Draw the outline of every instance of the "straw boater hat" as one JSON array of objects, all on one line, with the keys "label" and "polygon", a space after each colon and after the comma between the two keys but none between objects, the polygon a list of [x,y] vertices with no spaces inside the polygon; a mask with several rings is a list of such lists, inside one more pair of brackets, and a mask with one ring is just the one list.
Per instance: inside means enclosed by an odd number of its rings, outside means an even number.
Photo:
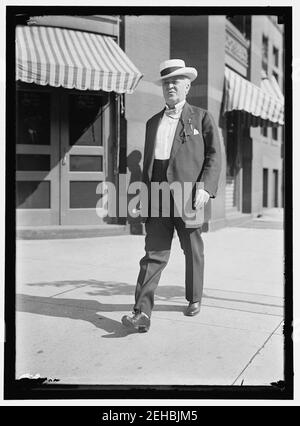
[{"label": "straw boater hat", "polygon": [[197,75],[197,71],[195,68],[191,67],[186,67],[184,61],[180,59],[170,59],[172,60],[167,60],[161,63],[160,66],[160,79],[156,81],[156,84],[161,85],[162,81],[170,77],[174,77],[176,76],[183,75],[190,79],[192,81],[196,79]]}]

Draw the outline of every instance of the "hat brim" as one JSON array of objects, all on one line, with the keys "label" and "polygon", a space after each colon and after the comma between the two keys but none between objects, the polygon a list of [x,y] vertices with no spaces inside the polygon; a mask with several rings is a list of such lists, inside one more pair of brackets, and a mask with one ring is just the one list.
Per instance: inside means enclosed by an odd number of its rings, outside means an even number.
[{"label": "hat brim", "polygon": [[190,79],[192,81],[196,79],[198,74],[196,69],[192,67],[186,67],[178,70],[174,71],[171,73],[167,74],[159,79],[155,81],[155,84],[159,85],[163,84],[161,83],[168,78],[181,75],[186,77]]}]

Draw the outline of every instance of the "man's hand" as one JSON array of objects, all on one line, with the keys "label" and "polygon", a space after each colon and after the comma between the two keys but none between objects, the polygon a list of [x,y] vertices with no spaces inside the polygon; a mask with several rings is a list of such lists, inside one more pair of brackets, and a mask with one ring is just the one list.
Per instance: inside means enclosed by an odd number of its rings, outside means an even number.
[{"label": "man's hand", "polygon": [[196,210],[203,208],[206,203],[207,203],[210,197],[209,193],[203,189],[198,189],[196,193],[195,202],[195,209],[198,209]]},{"label": "man's hand", "polygon": [[140,214],[142,210],[142,204],[141,199],[140,199],[137,204],[136,209],[135,207],[132,211],[133,214]]}]

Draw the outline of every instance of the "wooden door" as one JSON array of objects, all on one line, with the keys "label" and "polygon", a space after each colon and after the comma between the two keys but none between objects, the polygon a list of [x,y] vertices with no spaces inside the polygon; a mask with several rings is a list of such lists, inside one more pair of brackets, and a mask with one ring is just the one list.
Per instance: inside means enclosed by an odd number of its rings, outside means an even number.
[{"label": "wooden door", "polygon": [[16,99],[16,207],[16,226],[59,225],[59,141],[59,110],[58,99],[54,94],[53,89],[31,84],[17,84]]},{"label": "wooden door", "polygon": [[89,225],[102,224],[103,220],[96,215],[96,206],[100,196],[96,190],[98,185],[106,179],[109,172],[109,157],[107,147],[108,139],[114,139],[113,129],[110,118],[110,98],[108,94],[103,92],[96,93],[90,92],[64,91],[61,100],[61,144],[60,151],[61,187],[60,191],[61,209],[61,225]]}]

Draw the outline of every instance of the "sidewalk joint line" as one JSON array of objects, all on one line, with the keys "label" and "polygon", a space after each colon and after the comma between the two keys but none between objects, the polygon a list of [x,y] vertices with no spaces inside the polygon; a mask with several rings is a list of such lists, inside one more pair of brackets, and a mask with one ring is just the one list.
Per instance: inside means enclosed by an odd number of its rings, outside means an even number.
[{"label": "sidewalk joint line", "polygon": [[271,307],[280,308],[284,308],[284,306],[283,305],[279,305],[268,303],[254,302],[256,301],[251,300],[233,299],[231,299],[224,297],[211,296],[204,294],[203,297],[204,298],[216,300],[220,300],[224,301],[241,303],[258,305]]},{"label": "sidewalk joint line", "polygon": [[[258,331],[247,328],[242,328],[229,326],[225,326],[220,324],[207,323],[203,322],[199,322],[199,325],[204,326],[214,327],[221,328],[229,329],[230,330],[245,331],[258,334],[265,334],[270,331],[269,330],[263,329]],[[162,320],[166,320],[172,322],[179,322],[187,324],[189,320],[185,320],[184,318],[176,319],[172,318],[174,319],[159,316],[155,316],[159,319]],[[276,332],[274,334],[279,335]],[[155,312],[159,312],[161,311],[157,311]]]},{"label": "sidewalk joint line", "polygon": [[[276,296],[267,294],[259,293],[246,292],[242,291],[232,290],[225,290],[216,288],[208,287],[208,286],[203,290],[213,291],[217,291],[227,293],[237,293],[250,295],[257,296],[261,296],[273,298],[283,299],[283,296]],[[250,279],[249,282],[252,282]],[[245,281],[247,280],[243,280],[243,282]]]},{"label": "sidewalk joint line", "polygon": [[247,313],[254,314],[269,316],[278,317],[282,317],[282,315],[276,314],[271,314],[266,312],[262,312],[252,311],[240,309],[225,307],[224,306],[210,305],[202,303],[202,307],[203,306],[211,308],[215,308],[219,309],[230,310],[234,311]]},{"label": "sidewalk joint line", "polygon": [[262,345],[255,353],[251,358],[244,368],[231,385],[234,385],[241,376],[246,370],[253,361],[255,358],[259,353],[266,345],[271,338],[276,332],[279,328],[283,322],[283,320],[282,319],[278,325],[269,336]]},{"label": "sidewalk joint line", "polygon": [[90,284],[84,284],[84,285],[74,288],[63,291],[59,293],[55,294],[49,297],[51,298],[55,297],[59,295],[73,291],[78,289],[84,287],[88,286]]}]

